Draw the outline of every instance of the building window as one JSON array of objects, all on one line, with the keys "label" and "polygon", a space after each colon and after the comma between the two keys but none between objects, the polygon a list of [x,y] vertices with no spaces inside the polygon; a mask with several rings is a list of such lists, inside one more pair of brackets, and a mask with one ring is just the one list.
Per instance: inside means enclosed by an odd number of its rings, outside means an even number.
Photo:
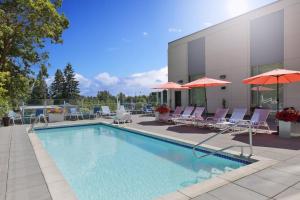
[{"label": "building window", "polygon": [[163,93],[163,104],[167,104],[167,90],[164,90]]},{"label": "building window", "polygon": [[[251,85],[251,106],[252,108],[257,107],[267,108],[269,109],[276,110],[277,102],[277,93],[276,84],[271,84],[273,85]],[[251,75],[253,76],[273,70],[279,68],[283,68],[283,64],[271,64],[273,65],[268,65],[252,66],[251,69]],[[280,108],[282,108],[283,93],[283,89],[282,85],[279,85],[279,92]],[[258,88],[261,91],[257,91]]]},{"label": "building window", "polygon": [[[189,103],[190,105],[203,106],[204,108],[205,104],[205,95],[204,91],[205,92],[204,88],[194,88],[189,90]],[[204,77],[204,75],[192,75],[194,76],[190,76],[190,81],[193,81],[198,79],[202,77]]]}]

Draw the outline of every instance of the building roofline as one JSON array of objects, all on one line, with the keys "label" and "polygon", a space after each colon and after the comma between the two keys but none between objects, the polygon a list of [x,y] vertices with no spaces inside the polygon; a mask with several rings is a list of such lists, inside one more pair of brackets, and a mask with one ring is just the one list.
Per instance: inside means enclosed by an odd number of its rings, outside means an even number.
[{"label": "building roofline", "polygon": [[218,23],[202,29],[200,30],[187,35],[179,38],[172,41],[168,42],[168,44],[174,43],[178,41],[191,36],[196,34],[213,28],[222,24],[224,24],[228,22],[232,21],[238,18],[249,14],[253,12],[257,11],[261,9],[265,9],[263,8],[268,7],[277,3],[281,1],[284,1],[282,0],[277,0],[273,2],[265,5],[261,7],[251,10],[245,13],[239,15],[235,17],[233,17]]}]

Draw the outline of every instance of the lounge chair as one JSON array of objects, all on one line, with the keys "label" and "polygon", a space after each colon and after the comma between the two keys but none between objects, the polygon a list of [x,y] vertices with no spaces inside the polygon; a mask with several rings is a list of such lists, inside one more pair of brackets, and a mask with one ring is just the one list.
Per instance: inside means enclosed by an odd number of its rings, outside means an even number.
[{"label": "lounge chair", "polygon": [[196,125],[198,121],[202,121],[204,120],[202,116],[203,113],[205,109],[204,107],[196,107],[195,109],[193,108],[194,110],[190,116],[185,116],[181,118],[180,118],[175,122],[186,124],[192,124]]},{"label": "lounge chair", "polygon": [[189,106],[185,108],[183,112],[183,113],[176,117],[172,118],[172,121],[174,121],[174,123],[179,122],[183,120],[188,119],[192,116],[192,111],[193,113],[194,108],[193,106]]},{"label": "lounge chair", "polygon": [[[230,118],[215,124],[216,127],[222,129],[233,126],[234,125],[239,122],[241,122],[244,118],[247,111],[247,109],[245,108],[235,108],[233,111],[233,112]],[[235,127],[232,129],[235,130]]]},{"label": "lounge chair", "polygon": [[159,116],[159,121],[164,122],[172,122],[172,119],[180,116],[180,115],[182,111],[183,110],[181,106],[177,106],[174,112],[170,114],[171,113],[167,113],[161,114]]},{"label": "lounge chair", "polygon": [[192,123],[195,125],[197,125],[198,121],[203,121],[204,119],[202,116],[203,112],[205,111],[205,107],[196,107],[191,117]]},{"label": "lounge chair", "polygon": [[69,114],[68,115],[70,118],[71,120],[74,116],[77,120],[79,120],[79,116],[83,118],[81,119],[84,119],[83,116],[82,112],[78,111],[78,109],[74,107],[70,108],[69,109]]},{"label": "lounge chair", "polygon": [[15,125],[15,121],[20,120],[23,125],[23,119],[21,115],[16,113],[17,112],[11,111],[8,112],[9,122],[12,123],[14,125]]},{"label": "lounge chair", "polygon": [[34,119],[34,123],[41,122],[42,117],[44,121],[47,125],[48,122],[45,114],[44,113],[44,109],[36,109],[35,112],[36,113],[32,115],[30,119],[31,123],[32,122],[32,118]]},{"label": "lounge chair", "polygon": [[142,110],[145,115],[153,115],[154,113],[153,107],[149,105],[147,105],[143,107]]},{"label": "lounge chair", "polygon": [[215,113],[213,117],[208,117],[204,120],[202,125],[210,127],[215,127],[215,124],[222,122],[224,122],[226,119],[225,118],[229,110],[230,109],[218,108]]},{"label": "lounge chair", "polygon": [[112,112],[111,112],[109,107],[107,106],[101,106],[101,111],[102,109],[101,114],[103,116],[112,116],[117,114]]},{"label": "lounge chair", "polygon": [[171,118],[179,117],[181,114],[183,110],[183,107],[179,106],[176,107],[174,112],[170,114]]},{"label": "lounge chair", "polygon": [[116,114],[113,119],[114,119],[114,123],[120,124],[121,123],[132,122],[132,119],[130,113],[127,112],[122,110],[117,110]]},{"label": "lounge chair", "polygon": [[270,132],[271,134],[270,128],[267,122],[267,119],[270,113],[270,110],[268,109],[255,109],[255,110],[250,120],[250,121],[252,128],[256,129],[254,133],[256,133],[257,129],[263,127],[267,128],[269,134]]},{"label": "lounge chair", "polygon": [[94,106],[93,111],[94,118],[100,117],[101,113],[100,111],[100,107],[95,107]]}]

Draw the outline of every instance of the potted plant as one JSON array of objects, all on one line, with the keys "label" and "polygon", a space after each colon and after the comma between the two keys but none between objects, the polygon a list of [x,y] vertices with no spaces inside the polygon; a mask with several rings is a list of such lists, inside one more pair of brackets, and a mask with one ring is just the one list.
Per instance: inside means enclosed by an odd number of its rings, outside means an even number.
[{"label": "potted plant", "polygon": [[279,135],[280,137],[289,138],[293,136],[300,136],[300,112],[298,111],[293,107],[287,107],[289,108],[284,108],[282,111],[277,113],[275,118],[279,120]]},{"label": "potted plant", "polygon": [[5,126],[9,126],[9,125],[10,117],[9,119],[8,113],[9,107],[8,102],[0,100],[0,116],[2,119],[2,124]]},{"label": "potted plant", "polygon": [[47,111],[49,118],[49,122],[56,122],[63,121],[64,119],[64,109],[60,107],[54,107],[56,108],[51,108],[47,110]]},{"label": "potted plant", "polygon": [[165,119],[167,119],[169,115],[170,111],[170,110],[167,105],[162,105],[158,107],[155,109],[156,114],[157,112],[158,114],[158,118],[156,119],[160,120],[165,121]]}]

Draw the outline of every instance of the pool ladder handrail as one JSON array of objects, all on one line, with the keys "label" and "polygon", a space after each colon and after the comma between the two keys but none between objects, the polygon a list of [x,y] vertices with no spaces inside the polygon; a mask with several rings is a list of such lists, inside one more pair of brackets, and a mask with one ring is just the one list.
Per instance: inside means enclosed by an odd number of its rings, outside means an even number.
[{"label": "pool ladder handrail", "polygon": [[[249,159],[253,154],[252,135],[252,125],[250,121],[248,120],[243,120],[238,122],[237,122],[231,126],[228,127],[215,134],[204,140],[196,144],[193,148],[193,152],[194,156],[200,159],[205,157],[219,153],[234,147],[239,147],[241,148],[241,152],[240,156],[244,156],[244,147],[248,148],[250,149],[250,153],[248,156]],[[204,155],[198,156],[196,152],[197,147],[206,142],[221,134],[227,133],[226,132],[229,130],[241,124],[242,122],[243,124],[248,126],[249,134],[249,145],[231,145],[221,149],[208,153]]]}]

